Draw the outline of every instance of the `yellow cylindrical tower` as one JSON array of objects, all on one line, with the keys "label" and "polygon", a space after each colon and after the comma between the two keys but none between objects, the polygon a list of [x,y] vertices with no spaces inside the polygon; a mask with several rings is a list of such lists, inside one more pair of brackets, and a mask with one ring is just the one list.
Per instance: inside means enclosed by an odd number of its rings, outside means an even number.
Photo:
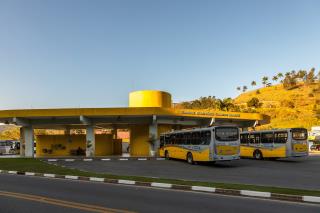
[{"label": "yellow cylindrical tower", "polygon": [[171,94],[167,92],[154,90],[143,90],[141,91],[135,91],[130,93],[129,96],[129,107],[156,107],[171,108],[172,106]]}]

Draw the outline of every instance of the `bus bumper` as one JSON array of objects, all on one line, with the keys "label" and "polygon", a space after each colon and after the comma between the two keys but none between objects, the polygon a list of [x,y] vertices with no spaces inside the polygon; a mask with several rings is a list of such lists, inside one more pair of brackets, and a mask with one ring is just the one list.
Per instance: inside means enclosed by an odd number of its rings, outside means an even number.
[{"label": "bus bumper", "polygon": [[224,161],[239,160],[240,158],[240,156],[239,155],[225,156],[219,155],[215,155],[213,158],[214,161]]}]

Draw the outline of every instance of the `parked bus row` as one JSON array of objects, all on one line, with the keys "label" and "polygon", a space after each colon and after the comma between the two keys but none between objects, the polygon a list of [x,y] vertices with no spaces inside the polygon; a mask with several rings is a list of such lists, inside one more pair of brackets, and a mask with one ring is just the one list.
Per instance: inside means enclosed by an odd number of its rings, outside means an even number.
[{"label": "parked bus row", "polygon": [[217,127],[197,128],[176,131],[165,133],[160,135],[160,156],[168,159],[170,158],[186,160],[187,162],[191,164],[198,161],[206,162],[227,161],[240,159],[240,157],[253,158],[258,159],[271,158],[275,159],[282,158],[303,157],[308,155],[307,130],[302,128],[295,128],[276,130],[272,130],[245,132],[240,132],[237,127],[227,126],[215,126]]}]

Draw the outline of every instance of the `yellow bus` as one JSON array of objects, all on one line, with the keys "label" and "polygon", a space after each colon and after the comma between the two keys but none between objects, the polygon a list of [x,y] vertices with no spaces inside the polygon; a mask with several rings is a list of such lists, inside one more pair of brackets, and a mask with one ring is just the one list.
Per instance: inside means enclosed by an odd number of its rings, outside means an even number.
[{"label": "yellow bus", "polygon": [[308,135],[307,130],[303,128],[292,128],[288,129],[267,130],[259,131],[245,131],[240,134],[240,144],[241,142],[240,151],[240,156],[245,157],[258,159],[269,158],[280,158],[301,157],[308,156],[308,143],[307,139]]},{"label": "yellow bus", "polygon": [[176,131],[165,133],[160,135],[160,156],[168,159],[172,158],[177,159],[182,159],[187,161],[188,163],[193,164],[194,162],[201,161],[213,162],[218,161],[227,161],[239,159],[240,149],[239,130],[237,127],[229,126],[216,126],[218,127],[196,128]]}]

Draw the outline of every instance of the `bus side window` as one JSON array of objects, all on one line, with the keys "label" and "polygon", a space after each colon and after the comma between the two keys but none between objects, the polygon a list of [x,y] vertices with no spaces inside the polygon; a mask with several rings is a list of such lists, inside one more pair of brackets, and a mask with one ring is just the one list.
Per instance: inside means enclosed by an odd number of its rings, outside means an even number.
[{"label": "bus side window", "polygon": [[162,134],[160,137],[160,147],[161,149],[164,145],[164,136]]},{"label": "bus side window", "polygon": [[286,132],[276,132],[275,135],[275,141],[273,142],[278,143],[286,143],[288,138],[288,133]]},{"label": "bus side window", "polygon": [[204,145],[209,145],[211,140],[211,132],[209,131],[202,131],[201,134],[201,143],[199,144]]},{"label": "bus side window", "polygon": [[201,143],[200,132],[192,132],[192,145],[199,145]]},{"label": "bus side window", "polygon": [[184,141],[186,141],[184,143],[188,145],[192,144],[191,143],[191,134],[189,133],[183,133],[184,137]]},{"label": "bus side window", "polygon": [[165,135],[165,142],[164,140],[165,144],[170,144],[170,135]]},{"label": "bus side window", "polygon": [[261,142],[264,143],[273,143],[274,141],[274,136],[273,132],[268,132],[266,133],[262,133],[261,136]]},{"label": "bus side window", "polygon": [[247,144],[248,142],[248,136],[250,135],[246,134],[241,134],[240,136],[240,140],[241,144]]}]

